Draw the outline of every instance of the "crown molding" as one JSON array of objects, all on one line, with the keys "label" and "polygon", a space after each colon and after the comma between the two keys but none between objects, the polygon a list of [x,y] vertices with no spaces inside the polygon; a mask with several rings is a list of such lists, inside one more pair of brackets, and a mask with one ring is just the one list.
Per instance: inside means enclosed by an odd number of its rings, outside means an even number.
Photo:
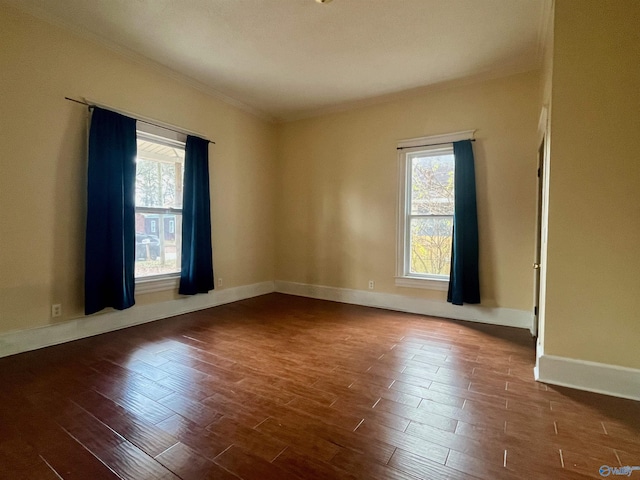
[{"label": "crown molding", "polygon": [[277,123],[277,118],[237,99],[227,95],[206,84],[147,57],[117,43],[106,39],[87,30],[71,24],[51,15],[38,7],[13,7],[39,20],[108,50],[138,65],[149,68],[159,74],[190,87],[218,100],[270,123]]},{"label": "crown molding", "polygon": [[347,102],[335,104],[329,106],[306,110],[289,114],[284,114],[276,117],[276,122],[281,124],[290,123],[336,113],[340,113],[362,109],[428,94],[491,81],[536,71],[540,69],[539,65],[532,68],[505,68],[498,70],[489,70],[459,78],[390,93]]},{"label": "crown molding", "polygon": [[195,89],[209,96],[248,113],[269,123],[281,124],[364,108],[430,93],[497,79],[540,69],[544,53],[546,37],[552,18],[553,0],[546,0],[541,7],[541,16],[538,30],[536,52],[536,65],[532,67],[508,67],[499,69],[482,71],[459,78],[444,80],[440,82],[350,101],[340,102],[325,106],[295,111],[290,113],[270,114],[223,93],[211,86],[162,64],[117,43],[104,38],[86,29],[78,27],[50,14],[39,7],[13,7],[31,16],[115,53],[133,63],[152,69],[157,73]]}]

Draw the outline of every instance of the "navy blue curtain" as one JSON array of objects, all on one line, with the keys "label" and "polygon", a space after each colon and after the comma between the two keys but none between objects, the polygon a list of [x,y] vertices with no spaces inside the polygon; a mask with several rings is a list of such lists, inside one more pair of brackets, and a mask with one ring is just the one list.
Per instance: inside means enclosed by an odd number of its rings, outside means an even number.
[{"label": "navy blue curtain", "polygon": [[93,109],[90,131],[88,167],[88,195],[85,256],[85,314],[91,314],[108,307],[121,310],[134,306],[135,202],[136,120],[98,107]]},{"label": "navy blue curtain", "polygon": [[476,304],[480,302],[478,256],[479,256],[477,211],[474,158],[471,140],[453,142],[455,161],[454,194],[455,198],[452,253],[449,286],[447,301],[456,305],[463,305],[463,303]]},{"label": "navy blue curtain", "polygon": [[199,293],[206,293],[214,288],[214,282],[212,256],[210,202],[209,174],[208,161],[208,147],[209,141],[193,136],[188,136],[185,149],[185,164],[183,198],[182,255],[182,263],[179,293],[185,295],[193,295]]}]

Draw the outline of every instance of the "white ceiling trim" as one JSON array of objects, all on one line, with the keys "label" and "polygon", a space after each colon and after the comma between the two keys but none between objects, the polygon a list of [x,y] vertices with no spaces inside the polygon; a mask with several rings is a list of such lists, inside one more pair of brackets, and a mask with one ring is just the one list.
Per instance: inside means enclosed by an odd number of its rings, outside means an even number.
[{"label": "white ceiling trim", "polygon": [[489,71],[471,76],[455,79],[397,92],[348,102],[343,102],[335,105],[313,109],[295,115],[291,115],[284,119],[276,120],[276,123],[287,123],[316,117],[331,114],[360,109],[404,99],[411,98],[431,93],[485,82],[538,70],[540,66],[533,68],[514,68]]},{"label": "white ceiling trim", "polygon": [[[496,17],[502,22],[497,28],[505,28],[503,37],[489,36],[495,43],[491,43],[493,50],[483,50],[479,52],[478,65],[480,67],[483,58],[488,61],[492,56],[487,57],[488,53],[500,54],[505,61],[501,63],[486,63],[484,69],[471,74],[473,70],[469,68],[466,74],[459,68],[460,64],[442,63],[438,58],[433,65],[429,64],[425,65],[423,60],[422,65],[416,68],[421,69],[426,85],[407,88],[412,82],[416,86],[416,69],[410,69],[408,80],[413,70],[413,81],[409,80],[403,83],[402,76],[394,75],[392,67],[382,71],[382,75],[378,82],[380,87],[386,80],[387,84],[384,89],[372,87],[371,83],[359,92],[357,88],[354,89],[353,81],[358,79],[375,78],[375,70],[371,71],[372,62],[383,62],[386,55],[403,55],[404,52],[396,42],[395,49],[383,50],[366,50],[364,56],[369,59],[364,59],[363,70],[360,76],[344,77],[346,83],[338,81],[334,85],[330,82],[318,83],[313,80],[328,75],[335,75],[340,78],[341,71],[323,67],[318,65],[327,65],[327,56],[320,58],[316,69],[321,68],[319,76],[309,77],[310,71],[298,74],[296,70],[296,64],[291,65],[291,61],[281,63],[280,77],[270,76],[270,80],[265,80],[261,83],[246,84],[242,87],[242,82],[238,83],[238,88],[232,87],[228,88],[223,86],[225,70],[221,70],[223,77],[210,76],[210,80],[197,80],[196,78],[207,78],[201,76],[198,70],[192,70],[188,73],[179,72],[170,66],[176,59],[174,50],[174,57],[159,57],[160,61],[150,57],[162,52],[161,50],[139,53],[133,49],[134,43],[132,47],[124,46],[123,42],[131,41],[122,36],[116,37],[123,39],[119,42],[106,38],[104,34],[93,33],[88,26],[74,22],[71,17],[65,18],[66,13],[59,3],[58,9],[54,8],[54,4],[44,3],[37,5],[38,0],[21,2],[17,0],[8,1],[37,18],[111,51],[134,63],[144,66],[166,77],[186,85],[220,101],[272,123],[283,123],[337,112],[350,110],[410,97],[434,91],[451,88],[472,83],[476,83],[538,69],[542,64],[548,33],[552,19],[553,5],[553,0],[536,0],[539,5],[529,4],[536,7],[529,10],[529,17],[537,8],[537,28],[531,22],[527,24],[521,13],[518,17],[517,10],[510,9],[512,13]],[[528,33],[529,38],[527,54],[528,62],[514,62],[513,57],[519,51],[504,50],[509,44],[505,43],[506,39],[513,38],[514,32],[521,32],[515,29],[516,25],[523,26]],[[269,66],[270,70],[264,70],[265,63],[244,63],[245,70],[243,74],[248,78],[260,78],[263,73],[274,74],[273,66]],[[349,59],[356,68],[362,52],[352,51],[347,48],[337,52],[329,50],[329,55],[338,55],[344,65],[345,59]],[[268,93],[270,88],[274,87],[278,82],[288,77],[295,80],[292,85],[297,85],[289,91],[283,91],[279,93],[280,97]],[[457,43],[455,48],[462,47],[467,50],[452,50],[462,54],[457,61],[468,61],[470,68],[474,63],[474,55],[469,56],[470,48],[475,50],[474,46]],[[408,49],[406,54],[414,57],[405,56],[404,60],[406,65],[411,65],[412,57],[419,60],[422,56],[420,46],[416,51],[416,46],[423,43],[414,43],[413,48]],[[375,17],[368,17],[372,23],[362,24],[364,28],[360,34],[366,36],[376,31],[375,23],[379,18]],[[495,10],[498,0],[487,0],[489,8],[482,11],[485,19],[490,15],[495,15]],[[252,56],[247,57],[247,46],[240,43],[238,47],[238,57],[246,59]],[[315,42],[316,38],[320,43],[323,37],[321,32],[315,36],[310,37],[303,34],[301,38]],[[424,52],[428,55],[432,55],[437,48],[427,42]],[[235,51],[235,43],[227,47],[225,53],[227,60]],[[446,34],[430,39],[447,43],[448,38]],[[234,69],[232,64],[228,64],[230,75],[238,75],[241,70]],[[252,98],[260,108],[238,98]],[[476,31],[477,35],[486,35],[486,28]],[[115,15],[114,22],[125,21],[123,17]],[[304,67],[313,69],[313,62],[306,62]],[[235,14],[242,14],[241,5],[236,7]],[[475,22],[469,24],[470,28],[485,24]],[[388,22],[386,18],[380,18],[384,25],[394,25]],[[208,56],[204,55],[202,65],[205,69]],[[297,29],[291,38],[292,43],[296,41]],[[328,6],[318,6],[319,9],[331,9],[333,5]],[[285,21],[282,25],[284,29],[292,24]],[[433,7],[437,10],[442,5],[434,2]],[[280,26],[272,28],[272,33],[276,34]],[[331,18],[320,15],[313,19]],[[93,4],[88,3],[86,8],[93,8]],[[205,27],[204,31],[211,32],[215,31]],[[224,93],[220,90],[227,88],[228,93]],[[335,86],[327,91],[327,85]],[[430,72],[441,72],[442,75],[434,74]],[[143,39],[139,35],[131,38]],[[379,93],[386,89],[388,93]],[[405,14],[412,11],[405,9]],[[451,10],[447,11],[450,19]],[[237,22],[229,24],[238,26]],[[265,5],[258,3],[263,9]],[[293,55],[298,56],[300,50]],[[352,7],[351,15],[355,14]],[[268,0],[253,0],[257,2]],[[470,3],[474,8],[476,3]],[[438,82],[438,77],[443,78]],[[240,24],[241,28],[246,25]],[[362,43],[357,44],[362,47]],[[209,63],[210,67],[214,64]]]},{"label": "white ceiling trim", "polygon": [[149,68],[164,76],[193,88],[214,98],[269,122],[274,123],[278,120],[273,116],[255,108],[241,101],[224,94],[212,87],[196,80],[191,77],[178,72],[166,66],[117,43],[110,41],[85,29],[81,28],[54,17],[37,7],[30,7],[23,10],[34,17],[66,32],[75,35],[96,45],[109,50],[136,64]]}]

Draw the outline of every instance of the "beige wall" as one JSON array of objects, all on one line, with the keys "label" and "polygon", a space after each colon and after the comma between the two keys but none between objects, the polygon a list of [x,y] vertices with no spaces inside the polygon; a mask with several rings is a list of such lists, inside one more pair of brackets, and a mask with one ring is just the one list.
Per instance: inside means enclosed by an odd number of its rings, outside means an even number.
[{"label": "beige wall", "polygon": [[[216,275],[223,278],[227,287],[274,279],[273,185],[275,160],[275,127],[253,116],[173,79],[154,68],[130,61],[112,51],[21,13],[5,5],[0,6],[0,206],[0,332],[51,324],[50,309],[51,303],[62,303],[64,314],[57,322],[82,316],[83,302],[84,235],[87,113],[84,107],[64,100],[64,96],[88,98],[204,134],[218,143],[210,148],[214,260]],[[137,295],[138,304],[174,298],[175,293]]]},{"label": "beige wall", "polygon": [[545,354],[640,368],[640,160],[638,136],[640,128],[640,3],[636,0],[557,0],[555,10],[555,36],[553,68],[549,210],[546,310]]},{"label": "beige wall", "polygon": [[537,125],[539,110],[539,73],[533,72],[481,83],[436,90],[393,102],[286,124],[280,128],[277,212],[277,280],[289,281],[365,290],[369,279],[375,280],[378,291],[445,300],[447,292],[395,287],[397,187],[397,140],[474,129],[478,140],[475,145],[480,238],[481,293],[484,305],[526,310],[532,309],[532,278],[531,265],[534,250],[535,224]]},{"label": "beige wall", "polygon": [[[87,114],[84,108],[64,100],[64,96],[89,98],[205,134],[218,142],[211,150],[213,238],[216,273],[228,287],[274,279],[365,290],[369,279],[376,280],[376,291],[444,300],[444,293],[394,286],[397,193],[397,140],[477,128],[476,156],[481,250],[481,285],[484,305],[527,310],[531,309],[535,210],[535,175],[540,91],[544,102],[552,103],[548,246],[546,263],[545,354],[640,368],[637,341],[640,336],[640,167],[635,140],[640,129],[640,37],[640,4],[635,0],[556,0],[553,55],[545,60],[544,74],[532,73],[432,91],[378,105],[274,126],[165,75],[161,70],[128,60],[116,53],[3,5],[0,27],[0,333],[50,324],[50,304],[63,303],[64,315],[55,322],[82,316]],[[175,298],[174,292],[137,296],[140,304]]]}]

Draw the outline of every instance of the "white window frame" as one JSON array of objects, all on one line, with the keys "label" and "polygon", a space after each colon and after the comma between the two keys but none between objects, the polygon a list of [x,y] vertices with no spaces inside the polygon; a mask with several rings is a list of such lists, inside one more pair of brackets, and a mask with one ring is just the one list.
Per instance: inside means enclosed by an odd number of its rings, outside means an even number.
[{"label": "white window frame", "polygon": [[[186,143],[186,139],[187,135],[182,133],[160,127],[143,122],[137,122],[137,136],[157,142],[168,146],[184,148]],[[174,273],[135,278],[135,292],[141,294],[172,290],[176,290],[179,286],[180,272],[174,272]],[[148,211],[152,213],[161,210],[165,213],[173,213],[182,214],[182,209],[150,209],[142,207],[136,207],[136,212],[141,211]]]},{"label": "white window frame", "polygon": [[397,252],[395,285],[401,287],[420,288],[441,291],[448,291],[449,281],[449,275],[421,274],[410,273],[410,234],[408,230],[410,226],[410,208],[411,198],[409,186],[411,185],[411,170],[409,164],[411,158],[410,153],[430,151],[434,153],[452,152],[453,142],[472,138],[475,130],[447,134],[421,137],[398,141],[398,205],[397,228]]}]

